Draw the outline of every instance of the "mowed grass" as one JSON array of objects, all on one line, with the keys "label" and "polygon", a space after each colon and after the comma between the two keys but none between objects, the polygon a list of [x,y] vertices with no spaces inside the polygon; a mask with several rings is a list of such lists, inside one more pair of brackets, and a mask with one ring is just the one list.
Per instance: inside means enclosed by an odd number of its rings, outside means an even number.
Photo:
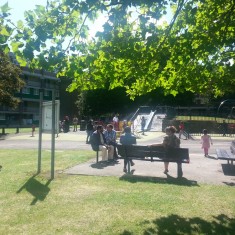
[{"label": "mowed grass", "polygon": [[146,235],[151,234],[171,235],[178,234],[224,234],[229,235],[235,234],[235,187],[227,186],[203,185],[185,180],[174,180],[168,181],[164,179],[141,177],[102,177],[78,175],[74,176],[63,173],[65,169],[94,157],[94,151],[56,151],[55,173],[55,180],[50,181],[50,152],[42,151],[42,173],[36,176],[37,166],[37,151],[29,150],[0,150],[0,163],[3,167],[0,173],[0,234],[100,234],[117,234],[128,235],[142,234]]},{"label": "mowed grass", "polygon": [[[32,128],[31,127],[23,128],[20,127],[19,129],[19,133],[31,133],[32,132]],[[16,134],[17,128],[5,128],[5,134]],[[1,129],[1,134],[2,132],[2,127]],[[38,129],[37,127],[36,129]]]}]

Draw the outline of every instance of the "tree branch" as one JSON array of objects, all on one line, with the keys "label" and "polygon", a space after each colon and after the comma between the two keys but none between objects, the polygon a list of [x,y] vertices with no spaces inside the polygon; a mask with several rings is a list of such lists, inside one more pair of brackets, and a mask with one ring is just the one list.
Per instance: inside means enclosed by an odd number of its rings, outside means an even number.
[{"label": "tree branch", "polygon": [[181,0],[181,2],[180,0],[176,11],[173,17],[167,30],[165,36],[163,40],[158,47],[159,48],[164,44],[170,33],[173,27],[176,20],[182,9],[184,5],[187,1],[188,0]]}]

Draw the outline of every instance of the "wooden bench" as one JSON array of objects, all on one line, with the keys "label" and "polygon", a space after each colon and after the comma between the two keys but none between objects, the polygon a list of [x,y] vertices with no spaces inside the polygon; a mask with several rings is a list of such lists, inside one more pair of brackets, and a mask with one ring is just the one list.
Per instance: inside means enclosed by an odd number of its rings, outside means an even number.
[{"label": "wooden bench", "polygon": [[96,152],[96,163],[100,162],[99,161],[99,152],[101,152],[101,151],[96,149],[96,148],[93,147],[92,150]]},{"label": "wooden bench", "polygon": [[230,152],[229,150],[221,149],[216,149],[217,159],[222,160],[227,160],[227,163],[233,165],[233,161],[235,160],[235,141],[232,141],[230,147]]},{"label": "wooden bench", "polygon": [[150,146],[134,145],[124,145],[118,144],[117,147],[119,157],[120,157],[127,161],[128,171],[129,174],[130,172],[130,160],[140,160],[154,162],[156,161],[161,162],[173,162],[177,163],[177,172],[178,178],[182,177],[183,175],[182,167],[182,163],[189,163],[190,159],[189,158],[189,153],[188,149],[184,148],[175,148],[167,149],[162,146],[154,146],[148,147]]}]

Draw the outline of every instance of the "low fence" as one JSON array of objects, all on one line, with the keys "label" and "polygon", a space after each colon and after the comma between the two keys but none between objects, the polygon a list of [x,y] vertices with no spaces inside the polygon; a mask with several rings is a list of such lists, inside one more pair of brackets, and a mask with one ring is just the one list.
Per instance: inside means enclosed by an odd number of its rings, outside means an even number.
[{"label": "low fence", "polygon": [[[185,131],[189,133],[192,135],[201,135],[203,130],[203,129],[207,129],[208,133],[212,135],[222,136],[224,132],[224,128],[221,122],[206,120],[186,120],[188,121],[184,121]],[[171,125],[172,125],[176,127],[179,131],[179,125],[182,120],[170,119],[164,119],[163,122],[162,126],[162,130],[166,129],[164,128]],[[230,136],[234,136],[235,134],[235,123],[226,123],[227,127],[227,130],[225,130],[226,134]],[[192,133],[197,133],[195,134],[191,134]]]},{"label": "low fence", "polygon": [[[224,137],[223,134],[217,133],[207,133],[212,137]],[[202,133],[188,133],[192,136],[202,136]],[[229,137],[234,138],[235,136],[235,134],[234,133],[230,134],[228,133],[227,132],[226,137]]]}]

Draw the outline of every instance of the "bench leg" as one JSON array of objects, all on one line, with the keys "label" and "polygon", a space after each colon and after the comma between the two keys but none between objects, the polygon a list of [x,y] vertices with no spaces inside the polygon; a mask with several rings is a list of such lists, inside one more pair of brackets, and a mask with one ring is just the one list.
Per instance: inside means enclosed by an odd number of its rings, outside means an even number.
[{"label": "bench leg", "polygon": [[128,174],[130,174],[131,173],[130,168],[130,160],[128,158],[127,162],[128,168]]},{"label": "bench leg", "polygon": [[99,151],[96,151],[96,163],[98,163],[99,153]]},{"label": "bench leg", "polygon": [[182,163],[177,163],[177,176],[178,178],[182,178],[183,174],[182,167]]}]

